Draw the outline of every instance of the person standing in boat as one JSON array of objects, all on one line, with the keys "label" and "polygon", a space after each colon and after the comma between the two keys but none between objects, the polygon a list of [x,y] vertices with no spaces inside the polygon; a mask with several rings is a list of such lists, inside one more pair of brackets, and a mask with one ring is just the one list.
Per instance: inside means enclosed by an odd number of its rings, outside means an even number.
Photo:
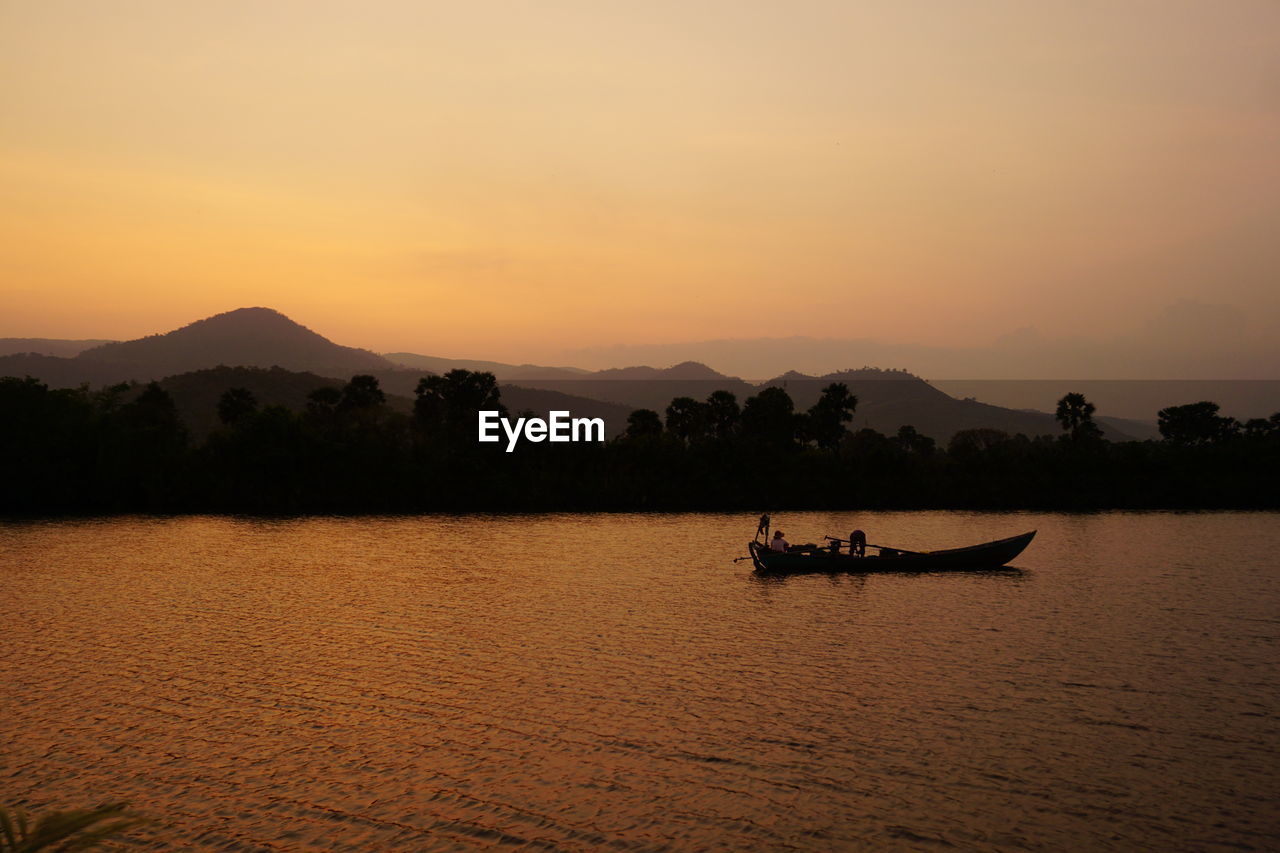
[{"label": "person standing in boat", "polygon": [[866,535],[861,529],[852,531],[849,538],[850,552],[850,556],[862,557],[865,556],[866,544]]},{"label": "person standing in boat", "polygon": [[788,550],[790,544],[785,540],[783,531],[778,530],[774,532],[773,537],[770,543],[770,550],[778,552],[784,552]]}]

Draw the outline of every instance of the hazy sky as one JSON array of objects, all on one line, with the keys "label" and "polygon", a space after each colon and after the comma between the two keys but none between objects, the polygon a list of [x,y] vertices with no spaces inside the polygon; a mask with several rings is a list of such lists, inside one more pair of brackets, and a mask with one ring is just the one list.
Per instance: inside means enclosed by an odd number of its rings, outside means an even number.
[{"label": "hazy sky", "polygon": [[858,337],[938,347],[992,340],[1021,328],[1049,338],[1112,337],[1140,328],[1168,305],[1205,303],[1236,312],[1248,337],[1275,336],[1280,298],[1280,5],[1276,0],[1048,2],[456,2],[0,2],[0,336],[134,338],[239,306],[269,305],[344,344],[448,356],[544,361],[574,349],[740,337]]}]

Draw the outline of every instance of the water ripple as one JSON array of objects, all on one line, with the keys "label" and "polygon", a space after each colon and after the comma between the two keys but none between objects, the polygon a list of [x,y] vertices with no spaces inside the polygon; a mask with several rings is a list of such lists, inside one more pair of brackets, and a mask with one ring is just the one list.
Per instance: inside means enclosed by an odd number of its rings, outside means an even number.
[{"label": "water ripple", "polygon": [[[1280,619],[1276,515],[863,513],[807,513],[786,518],[803,540],[859,526],[881,539],[929,548],[1041,529],[1017,573],[758,579],[734,563],[753,520],[713,515],[371,518],[269,521],[225,518],[140,518],[0,524],[0,684],[0,795],[31,811],[124,798],[159,822],[137,835],[145,848],[206,850],[727,849],[1256,849],[1280,846],[1275,647]],[[1221,543],[1201,561],[1191,542]]]}]

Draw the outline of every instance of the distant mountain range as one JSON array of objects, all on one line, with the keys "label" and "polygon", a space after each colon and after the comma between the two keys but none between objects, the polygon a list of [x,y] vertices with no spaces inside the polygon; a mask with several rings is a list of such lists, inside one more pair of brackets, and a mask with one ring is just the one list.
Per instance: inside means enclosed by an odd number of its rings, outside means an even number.
[{"label": "distant mountain range", "polygon": [[[409,412],[418,380],[432,371],[407,368],[367,350],[341,346],[268,308],[245,308],[220,314],[167,333],[131,341],[99,343],[77,350],[72,342],[56,342],[67,346],[43,346],[41,350],[73,352],[67,358],[43,354],[24,348],[22,353],[0,356],[0,376],[32,376],[55,387],[100,386],[122,382],[158,381],[171,393],[187,426],[198,436],[216,427],[216,403],[227,387],[249,388],[261,404],[303,408],[309,392],[326,385],[342,386],[353,374],[377,375],[393,409]],[[541,415],[551,410],[567,410],[584,417],[603,417],[612,436],[625,429],[629,407],[552,390],[535,389],[503,384],[502,401],[513,413],[528,410]]]},{"label": "distant mountain range", "polygon": [[24,354],[70,358],[85,350],[101,345],[116,342],[109,340],[73,340],[38,338],[0,338],[0,356]]},{"label": "distant mountain range", "polygon": [[[1134,326],[1121,336],[1048,338],[1031,326],[1012,330],[987,343],[978,336],[961,345],[928,345],[887,341],[875,337],[875,323],[858,324],[873,337],[813,337],[737,338],[652,344],[617,343],[562,351],[562,358],[575,364],[597,367],[616,364],[670,363],[691,358],[748,378],[768,377],[782,365],[818,373],[839,365],[907,365],[920,376],[957,378],[976,377],[1011,379],[1070,377],[1165,379],[1171,377],[1216,380],[1222,377],[1280,379],[1280,340],[1274,334],[1280,315],[1274,308],[1244,312],[1235,307],[1183,299],[1168,305],[1149,304],[1133,316]],[[838,335],[839,323],[829,330]]]},{"label": "distant mountain range", "polygon": [[1007,408],[1052,411],[1058,399],[1067,391],[1082,393],[1101,413],[1121,419],[1133,419],[1154,426],[1157,412],[1164,407],[1207,400],[1219,403],[1223,413],[1244,421],[1253,418],[1264,418],[1280,409],[1280,380],[1242,379],[1218,380],[1179,379],[1173,380],[1117,380],[1095,379],[1017,380],[979,379],[975,380],[930,380],[930,384],[957,398],[972,398]]},{"label": "distant mountain range", "polygon": [[513,381],[529,378],[549,379],[562,378],[577,378],[590,372],[570,367],[544,367],[530,364],[516,365],[500,362],[477,360],[454,359],[420,355],[412,353],[388,353],[383,356],[394,363],[405,367],[442,374],[454,369],[464,369],[474,371],[484,371],[492,373],[500,380]]},{"label": "distant mountain range", "polygon": [[[321,376],[313,373],[289,371],[282,368],[234,367],[222,366],[165,377],[159,383],[173,398],[183,422],[196,437],[203,437],[218,426],[217,403],[227,388],[238,387],[248,389],[261,406],[277,405],[296,410],[305,409],[310,393],[321,387],[341,387],[347,380]],[[501,401],[513,414],[529,410],[542,417],[552,410],[568,410],[581,417],[599,417],[605,419],[607,436],[612,437],[625,430],[629,408],[599,401],[575,397],[556,392],[501,385]],[[419,378],[425,374],[418,372],[375,372],[387,397],[387,403],[393,410],[408,414],[412,412],[414,391]]]},{"label": "distant mountain range", "polygon": [[[204,319],[167,333],[124,342],[8,339],[9,355],[0,355],[0,375],[33,376],[57,387],[161,379],[193,420],[193,429],[211,428],[210,414],[222,390],[235,384],[249,388],[264,403],[301,407],[308,393],[323,384],[340,384],[355,373],[375,374],[397,407],[406,408],[420,377],[457,368],[492,371],[503,384],[503,401],[512,411],[566,409],[580,415],[605,417],[612,435],[624,428],[627,414],[638,407],[662,412],[673,397],[687,396],[702,400],[715,390],[728,390],[742,400],[771,385],[785,387],[801,412],[815,402],[825,384],[844,381],[860,399],[853,426],[892,433],[905,423],[943,442],[960,429],[988,427],[1035,435],[1061,432],[1052,415],[955,398],[908,372],[866,369],[813,376],[790,371],[760,384],[725,375],[701,363],[688,361],[666,368],[639,366],[588,372],[576,368],[441,358],[407,353],[380,354],[336,344],[269,308],[243,308]],[[1098,418],[1110,438],[1148,437],[1154,432],[1152,424]]]},{"label": "distant mountain range", "polygon": [[[1031,436],[1061,434],[1061,428],[1053,415],[1047,412],[1006,408],[972,400],[954,398],[925,381],[903,371],[880,371],[863,368],[814,377],[792,372],[768,381],[763,385],[784,387],[800,409],[809,407],[820,397],[821,389],[833,382],[845,383],[859,399],[851,429],[869,428],[891,434],[904,424],[910,424],[923,434],[939,439],[948,438],[959,430],[987,427],[1001,429],[1012,434],[1021,433]],[[1105,417],[1096,417],[1105,437],[1114,440],[1155,438],[1159,435],[1153,424]]]},{"label": "distant mountain range", "polygon": [[[1030,435],[1059,434],[1062,429],[1050,413],[1011,409],[952,397],[922,379],[904,371],[865,368],[813,376],[791,371],[759,384],[720,374],[702,364],[685,363],[669,369],[633,368],[592,373],[576,379],[525,380],[528,386],[608,401],[633,408],[650,408],[662,412],[674,396],[688,396],[702,401],[715,390],[728,390],[742,401],[769,386],[784,387],[800,412],[815,404],[825,386],[837,381],[846,384],[859,400],[851,429],[870,428],[890,435],[907,423],[921,433],[945,442],[958,430],[985,427]],[[1153,424],[1101,417],[1096,420],[1111,440],[1158,437]]]}]

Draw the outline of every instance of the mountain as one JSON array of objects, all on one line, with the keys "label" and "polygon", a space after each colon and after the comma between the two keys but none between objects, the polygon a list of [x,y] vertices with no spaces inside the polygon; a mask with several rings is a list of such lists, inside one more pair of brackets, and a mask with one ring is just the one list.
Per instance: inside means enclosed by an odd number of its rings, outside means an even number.
[{"label": "mountain", "polygon": [[0,338],[0,356],[23,354],[32,354],[65,358],[70,358],[85,350],[105,344],[114,342],[110,340],[78,340],[35,338]]},{"label": "mountain", "polygon": [[112,342],[90,347],[69,358],[32,354],[0,356],[0,375],[34,376],[53,386],[65,387],[88,383],[93,386],[124,381],[145,381],[218,366],[281,367],[290,370],[338,376],[394,367],[391,362],[366,350],[337,345],[276,311],[265,308],[242,308],[200,320],[170,332],[124,342]]},{"label": "mountain", "polygon": [[383,354],[385,358],[396,364],[415,369],[442,374],[454,369],[491,372],[500,380],[517,380],[526,378],[569,379],[581,377],[589,371],[568,367],[548,367],[529,364],[515,365],[499,362],[477,360],[453,359],[399,352]]},{"label": "mountain", "polygon": [[[1033,411],[1019,411],[970,400],[957,400],[908,371],[867,368],[842,371],[816,376],[790,371],[757,385],[722,374],[698,362],[686,362],[664,369],[643,366],[602,370],[571,379],[531,379],[520,382],[524,386],[607,402],[627,409],[650,408],[662,414],[674,397],[685,396],[704,401],[713,391],[724,390],[734,393],[740,404],[767,386],[779,386],[788,391],[798,411],[805,411],[816,402],[825,386],[843,381],[860,400],[851,429],[871,428],[890,435],[906,424],[944,444],[959,430],[986,427],[1034,436],[1061,434],[1060,426],[1051,414]],[[1141,428],[1126,429],[1122,421],[1098,419],[1106,437],[1116,440],[1149,436],[1149,430]],[[397,380],[387,377],[383,386],[394,385]]]},{"label": "mountain", "polygon": [[[761,387],[776,386],[787,391],[800,412],[817,402],[824,387],[834,382],[843,382],[859,399],[850,430],[869,428],[885,434],[894,434],[903,425],[912,425],[920,433],[945,444],[958,431],[977,428],[995,428],[1013,434],[1022,433],[1029,436],[1062,434],[1061,426],[1051,414],[1034,411],[1008,409],[969,399],[955,399],[922,379],[904,371],[885,371],[865,368],[814,376],[791,372],[765,382]],[[1118,428],[1114,422],[1098,421],[1106,438],[1113,440],[1130,440],[1133,435]]]},{"label": "mountain", "polygon": [[106,344],[83,351],[74,358],[81,363],[112,366],[133,379],[147,379],[220,365],[269,367],[278,366],[292,370],[342,375],[392,366],[387,360],[369,351],[337,345],[276,311],[265,308],[242,308],[197,321],[174,331],[131,341]]},{"label": "mountain", "polygon": [[650,408],[662,413],[674,397],[687,396],[701,401],[716,390],[728,390],[742,399],[754,391],[752,386],[735,377],[728,377],[698,362],[685,362],[666,368],[639,366],[609,369],[567,377],[530,374],[512,379],[522,386],[604,401],[633,410],[639,408]]},{"label": "mountain", "polygon": [[734,394],[740,403],[754,392],[754,387],[738,379],[714,380],[656,380],[650,381],[631,379],[602,380],[589,378],[580,380],[527,380],[520,383],[529,387],[600,400],[634,409],[647,408],[662,413],[675,397],[690,397],[696,400],[704,400],[713,392],[723,390]]},{"label": "mountain", "polygon": [[95,387],[122,381],[121,371],[113,365],[80,362],[75,359],[29,353],[0,356],[0,376],[34,377],[54,388],[75,387],[85,383]]},{"label": "mountain", "polygon": [[[396,353],[390,359],[362,349],[340,346],[268,308],[243,308],[201,320],[165,334],[89,347],[70,358],[34,353],[0,355],[0,375],[34,376],[55,387],[164,379],[185,412],[191,412],[194,431],[211,428],[218,395],[236,385],[249,388],[264,403],[301,408],[309,391],[321,385],[341,385],[357,372],[377,376],[397,408],[407,410],[420,377],[457,368],[492,371],[503,384],[503,400],[512,411],[564,409],[580,416],[605,417],[610,436],[624,430],[627,414],[639,407],[663,412],[674,397],[684,396],[704,401],[714,390],[735,393],[740,403],[770,384],[786,388],[800,412],[810,407],[830,382],[845,382],[860,400],[852,427],[892,433],[906,423],[944,443],[959,430],[986,426],[1029,435],[1060,434],[1058,423],[1046,412],[1006,408],[970,399],[957,399],[908,372],[865,368],[817,376],[791,371],[758,385],[719,372],[699,362],[687,361],[665,368],[641,366],[586,372],[571,368],[460,360]],[[1098,417],[1105,434],[1113,439],[1150,435],[1150,424],[1130,427],[1120,420]]]},{"label": "mountain", "polygon": [[[227,389],[236,387],[248,389],[261,407],[276,405],[298,411],[305,409],[309,394],[322,386],[342,387],[346,382],[306,372],[292,372],[279,367],[268,368],[220,366],[166,377],[158,382],[172,397],[183,422],[198,441],[220,425],[217,409],[218,402]],[[403,412],[411,410],[411,402],[403,397],[388,396],[388,405]]]},{"label": "mountain", "polygon": [[787,390],[798,410],[804,410],[816,403],[825,387],[836,382],[845,383],[859,399],[859,410],[868,405],[880,405],[888,403],[919,406],[940,405],[959,402],[922,379],[906,371],[862,368],[845,370],[816,376],[791,371],[759,384],[758,388],[781,387]]},{"label": "mountain", "polygon": [[1053,412],[1060,397],[1069,392],[1079,392],[1097,406],[1096,421],[1106,418],[1129,419],[1146,422],[1154,428],[1159,409],[1208,399],[1221,405],[1221,414],[1244,421],[1253,418],[1265,418],[1280,410],[1280,380],[1122,380],[1058,379],[1054,380],[931,380],[933,385],[955,397],[971,397],[1005,407]]},{"label": "mountain", "polygon": [[688,361],[663,369],[646,366],[638,366],[590,371],[575,367],[526,364],[517,365],[492,361],[446,358],[401,352],[383,354],[385,358],[400,366],[437,373],[443,373],[453,369],[492,372],[500,381],[520,381],[524,380],[545,381],[577,380],[600,381],[626,380],[630,381],[721,380],[729,378],[704,364]]},{"label": "mountain", "polygon": [[1100,416],[1095,415],[1093,419],[1103,431],[1103,435],[1114,440],[1122,440],[1126,436],[1139,440],[1158,440],[1162,439],[1157,422],[1124,418]]},{"label": "mountain", "polygon": [[687,361],[664,369],[642,366],[599,370],[582,378],[598,381],[620,380],[672,381],[705,380],[718,381],[732,378],[698,362]]},{"label": "mountain", "polygon": [[[783,338],[719,339],[660,344],[614,344],[567,350],[564,357],[577,364],[595,367],[618,364],[671,363],[676,360],[695,359],[743,377],[767,377],[783,365],[817,375],[843,364],[909,364],[916,373],[934,378],[1038,379],[1045,377],[1080,376],[1114,379],[1188,379],[1215,380],[1225,378],[1271,380],[1280,378],[1280,339],[1273,333],[1280,323],[1280,313],[1273,307],[1242,311],[1238,306],[1182,300],[1169,304],[1150,303],[1131,317],[1132,326],[1120,335],[1097,337],[1046,337],[1033,327],[1013,328],[989,342],[974,338],[964,346],[905,343],[873,338],[791,336]],[[906,334],[900,327],[889,334]]]}]

